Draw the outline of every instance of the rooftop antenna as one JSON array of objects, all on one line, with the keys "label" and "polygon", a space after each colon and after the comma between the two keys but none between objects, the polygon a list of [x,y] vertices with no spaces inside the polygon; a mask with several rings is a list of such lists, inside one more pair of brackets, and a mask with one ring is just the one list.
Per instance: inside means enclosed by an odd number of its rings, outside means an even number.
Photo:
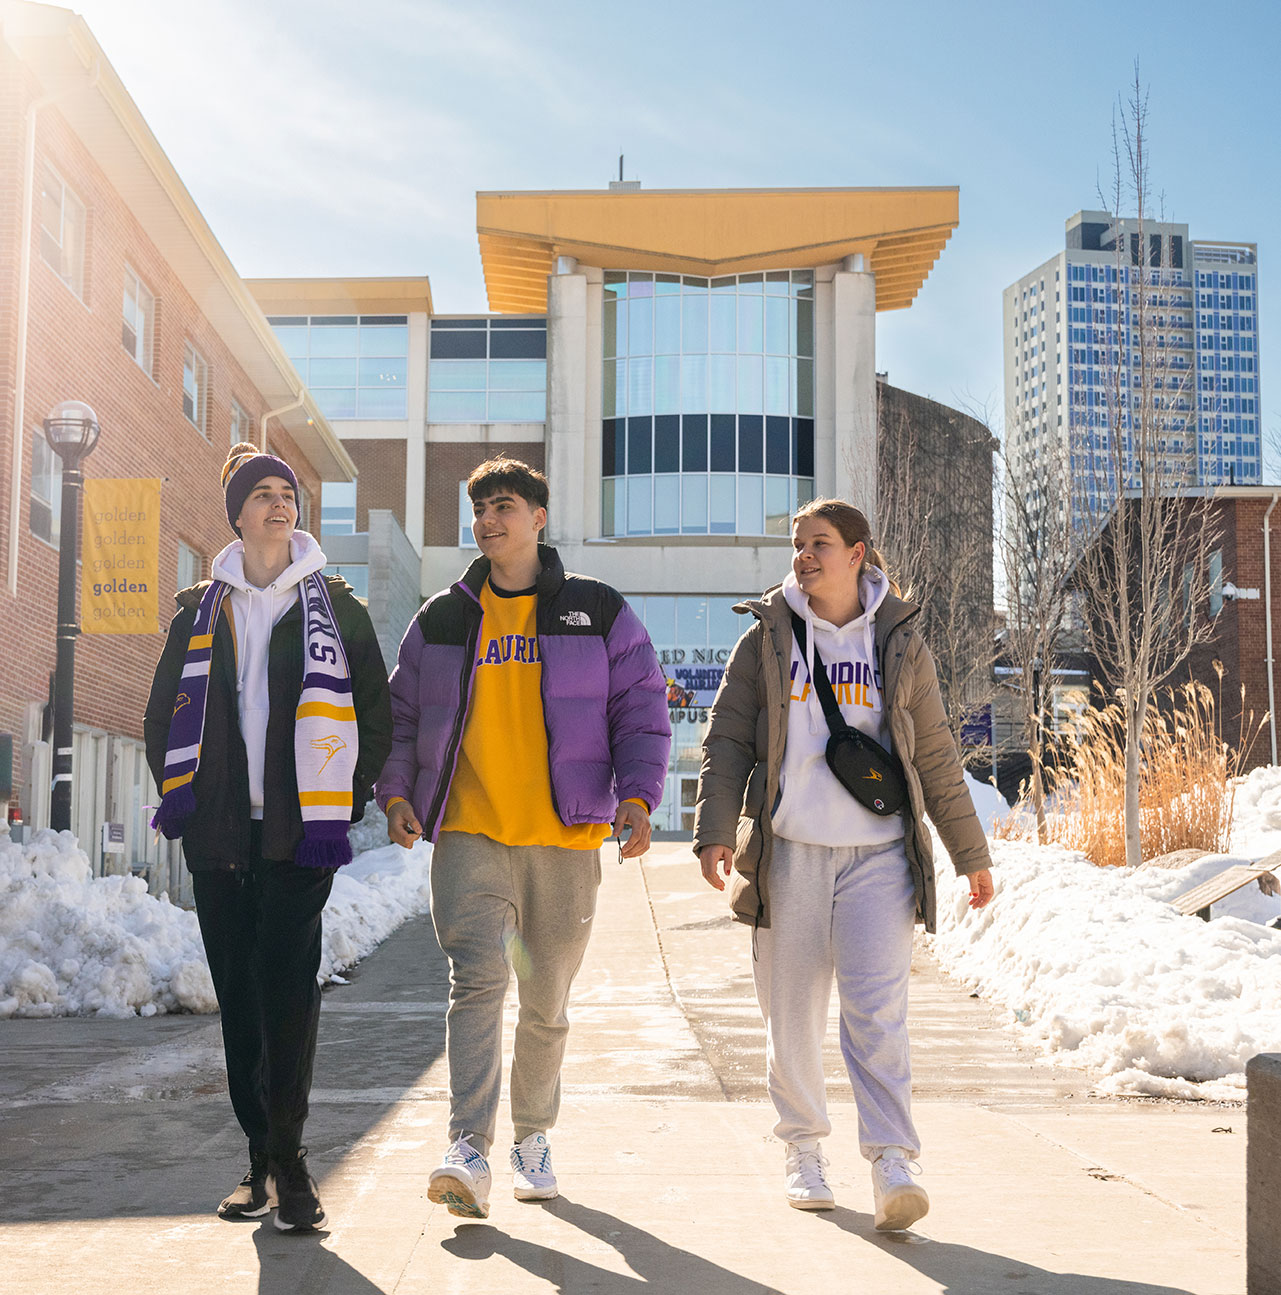
[{"label": "rooftop antenna", "polygon": [[620,183],[624,181],[624,155],[620,151],[619,162],[619,174],[618,178]]}]

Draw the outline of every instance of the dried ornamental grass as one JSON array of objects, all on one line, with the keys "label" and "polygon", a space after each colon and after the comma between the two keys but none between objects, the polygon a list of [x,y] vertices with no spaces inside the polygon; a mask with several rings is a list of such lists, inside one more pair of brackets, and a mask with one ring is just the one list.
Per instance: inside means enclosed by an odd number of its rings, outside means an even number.
[{"label": "dried ornamental grass", "polygon": [[[1240,738],[1235,751],[1217,736],[1215,698],[1204,684],[1190,683],[1166,693],[1167,705],[1150,707],[1144,729],[1139,788],[1141,854],[1144,860],[1182,848],[1221,853],[1227,851],[1234,796],[1233,781],[1263,723],[1243,715]],[[1049,841],[1080,851],[1098,866],[1125,866],[1124,815],[1124,713],[1117,703],[1075,717],[1070,729],[1059,737],[1064,772],[1051,793],[1047,825]],[[1004,838],[1024,835],[1031,811],[1026,788],[1009,817],[993,833]]]}]

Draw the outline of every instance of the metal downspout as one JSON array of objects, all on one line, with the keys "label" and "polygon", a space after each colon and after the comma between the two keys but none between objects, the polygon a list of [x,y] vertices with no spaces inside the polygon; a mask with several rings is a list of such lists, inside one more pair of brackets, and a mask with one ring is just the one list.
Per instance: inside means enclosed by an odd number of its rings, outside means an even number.
[{"label": "metal downspout", "polygon": [[1265,609],[1266,654],[1266,665],[1268,684],[1269,720],[1271,747],[1271,762],[1274,766],[1278,763],[1277,728],[1275,700],[1273,642],[1272,621],[1272,599],[1270,553],[1270,515],[1281,497],[1281,492],[1274,491],[1271,502],[1265,513],[1263,524],[1264,549]]},{"label": "metal downspout", "polygon": [[269,420],[300,408],[305,403],[306,389],[302,388],[295,399],[291,402],[274,409],[266,411],[261,418],[260,425],[259,450],[266,453],[267,443],[267,431]]}]

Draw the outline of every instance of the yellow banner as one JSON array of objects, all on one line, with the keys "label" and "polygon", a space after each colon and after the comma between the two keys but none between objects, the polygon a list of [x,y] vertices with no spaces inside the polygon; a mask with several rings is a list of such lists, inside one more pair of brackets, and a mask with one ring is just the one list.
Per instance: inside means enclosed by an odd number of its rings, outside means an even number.
[{"label": "yellow banner", "polygon": [[80,621],[83,634],[152,635],[159,631],[158,610],[159,528],[161,479],[94,479],[84,481]]}]

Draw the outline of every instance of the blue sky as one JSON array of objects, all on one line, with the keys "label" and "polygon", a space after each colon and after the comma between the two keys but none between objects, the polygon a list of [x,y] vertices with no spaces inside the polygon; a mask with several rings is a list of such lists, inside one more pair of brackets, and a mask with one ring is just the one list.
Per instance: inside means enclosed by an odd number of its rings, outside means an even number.
[{"label": "blue sky", "polygon": [[1263,434],[1281,431],[1281,285],[1269,273],[1281,196],[1275,132],[1281,109],[1272,60],[1281,38],[1281,8],[1240,3],[1226,17],[1188,3],[1039,5],[996,3],[735,3],[653,0],[647,6],[552,0],[536,5],[497,0],[211,0],[82,0],[79,7],[242,275],[429,275],[438,311],[486,309],[474,228],[475,190],[605,187],[624,151],[627,175],[650,188],[888,185],[959,185],[961,224],[911,309],[880,316],[877,361],[893,383],[952,404],[986,405],[1000,424],[1002,287],[1061,248],[1064,220],[1109,187],[1113,109],[1132,83],[1136,56],[1149,97],[1150,183],[1168,218],[1189,223],[1191,237],[1259,243]]}]

